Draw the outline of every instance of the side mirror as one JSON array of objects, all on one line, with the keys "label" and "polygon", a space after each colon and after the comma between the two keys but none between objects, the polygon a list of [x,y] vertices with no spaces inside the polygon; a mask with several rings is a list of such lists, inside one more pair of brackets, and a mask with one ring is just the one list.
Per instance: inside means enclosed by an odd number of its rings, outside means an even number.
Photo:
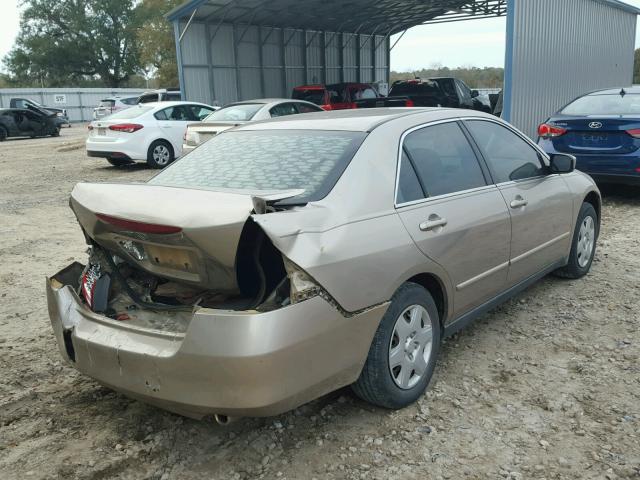
[{"label": "side mirror", "polygon": [[480,96],[478,95],[480,95],[478,90],[471,90],[471,98],[476,98]]},{"label": "side mirror", "polygon": [[566,154],[555,154],[551,156],[550,163],[551,172],[559,174],[570,173],[574,171],[576,166],[576,157]]}]

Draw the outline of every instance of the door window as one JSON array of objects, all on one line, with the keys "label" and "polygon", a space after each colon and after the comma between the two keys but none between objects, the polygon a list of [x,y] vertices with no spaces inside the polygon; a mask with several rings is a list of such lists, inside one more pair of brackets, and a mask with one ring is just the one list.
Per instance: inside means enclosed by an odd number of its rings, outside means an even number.
[{"label": "door window", "polygon": [[540,155],[529,143],[507,128],[494,122],[473,120],[465,122],[492,171],[496,183],[520,180],[544,175],[546,170],[541,161]]},{"label": "door window", "polygon": [[191,105],[190,107],[193,117],[192,119],[195,120],[202,121],[211,114],[215,110],[205,107],[204,107],[197,105]]},{"label": "door window", "polygon": [[294,103],[283,103],[275,106],[270,109],[270,113],[271,117],[278,117],[292,115],[297,114],[298,112]]},{"label": "door window", "polygon": [[180,121],[188,121],[196,118],[195,117],[189,108],[185,105],[177,105],[170,107],[166,108],[158,112],[154,115],[157,120]]},{"label": "door window", "polygon": [[398,203],[408,202],[407,198],[412,198],[416,196],[416,187],[409,169],[413,168],[423,192],[424,197],[432,197],[481,187],[486,185],[486,181],[477,158],[467,139],[456,122],[450,122],[427,127],[414,131],[406,136],[403,145],[403,158],[401,165],[399,178],[404,186],[398,188]]},{"label": "door window", "polygon": [[306,113],[319,112],[323,111],[321,108],[316,106],[303,103],[297,103],[296,106],[297,108],[299,113]]}]

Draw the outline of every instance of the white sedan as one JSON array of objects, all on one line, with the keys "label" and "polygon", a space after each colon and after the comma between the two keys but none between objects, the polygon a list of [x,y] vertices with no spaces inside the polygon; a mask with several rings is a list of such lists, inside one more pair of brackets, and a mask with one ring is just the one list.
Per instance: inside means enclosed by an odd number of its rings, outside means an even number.
[{"label": "white sedan", "polygon": [[86,142],[87,156],[106,158],[113,166],[121,166],[137,160],[146,161],[152,168],[163,168],[182,155],[182,144],[187,125],[199,122],[215,111],[217,107],[191,102],[164,102],[140,104],[93,122],[89,125],[89,136]]}]

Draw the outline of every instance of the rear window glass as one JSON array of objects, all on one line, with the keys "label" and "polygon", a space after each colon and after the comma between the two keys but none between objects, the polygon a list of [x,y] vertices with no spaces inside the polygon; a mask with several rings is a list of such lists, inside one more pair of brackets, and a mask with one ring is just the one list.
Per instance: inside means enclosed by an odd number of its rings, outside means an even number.
[{"label": "rear window glass", "polygon": [[209,122],[214,121],[250,121],[255,115],[265,104],[237,104],[227,106],[220,109],[208,116],[205,121]]},{"label": "rear window glass", "polygon": [[640,94],[627,94],[623,96],[617,94],[609,95],[590,95],[579,98],[564,108],[561,113],[567,115],[635,115],[640,114]]},{"label": "rear window glass", "polygon": [[325,91],[317,89],[297,89],[293,91],[292,99],[308,101],[317,105],[322,105],[325,101]]},{"label": "rear window glass", "polygon": [[280,203],[297,203],[318,200],[325,197],[333,187],[364,140],[366,132],[288,130],[267,131],[245,131],[227,132],[213,138],[165,169],[149,181],[150,184],[188,188],[245,190],[253,193],[297,189],[303,189],[305,193],[288,202]]},{"label": "rear window glass", "polygon": [[132,97],[130,98],[124,98],[120,99],[121,103],[128,105],[133,105],[137,104],[138,98],[139,97]]},{"label": "rear window glass", "polygon": [[149,106],[136,106],[138,107],[133,107],[114,113],[109,116],[109,120],[116,119],[131,119],[136,118],[152,110],[155,107]]},{"label": "rear window glass", "polygon": [[429,82],[416,83],[412,82],[407,82],[398,84],[392,87],[389,96],[393,96],[410,94],[415,95],[428,95],[432,96],[441,94],[439,88],[435,83]]},{"label": "rear window glass", "polygon": [[99,105],[101,107],[111,108],[115,105],[115,101],[113,100],[102,100]]}]

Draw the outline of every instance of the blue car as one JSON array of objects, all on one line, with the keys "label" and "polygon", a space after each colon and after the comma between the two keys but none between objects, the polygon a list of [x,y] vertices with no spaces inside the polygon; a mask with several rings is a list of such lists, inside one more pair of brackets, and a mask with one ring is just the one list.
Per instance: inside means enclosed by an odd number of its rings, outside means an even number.
[{"label": "blue car", "polygon": [[640,186],[640,87],[630,87],[603,90],[592,92],[574,100],[538,127],[538,145],[551,155],[561,153],[574,155],[577,159],[576,168],[592,176],[596,182],[635,185]]}]

